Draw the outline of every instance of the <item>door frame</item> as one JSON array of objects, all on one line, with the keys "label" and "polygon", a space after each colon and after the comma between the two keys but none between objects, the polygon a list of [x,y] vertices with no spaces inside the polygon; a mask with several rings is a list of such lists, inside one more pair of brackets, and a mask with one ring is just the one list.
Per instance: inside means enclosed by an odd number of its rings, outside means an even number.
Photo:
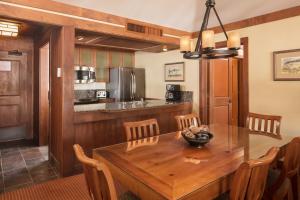
[{"label": "door frame", "polygon": [[[241,44],[243,45],[244,55],[242,64],[238,71],[238,80],[239,84],[238,97],[239,98],[238,111],[239,118],[238,119],[238,126],[245,126],[246,118],[249,112],[249,79],[248,75],[249,61],[249,56],[248,54],[249,50],[249,46],[248,37],[243,37],[245,38],[241,38]],[[202,62],[202,58],[199,63],[200,70],[199,71],[199,90],[200,88],[199,97],[199,114],[203,124],[208,124],[209,120],[209,104],[210,98],[209,96],[210,80],[209,78],[210,76],[208,67],[207,62]],[[221,48],[226,47],[227,43],[226,41],[216,42],[216,48]]]},{"label": "door frame", "polygon": [[[40,49],[48,43],[49,43],[49,49],[50,47],[50,37],[53,27],[49,27],[49,28],[42,30],[34,39],[34,63],[35,61],[34,68],[34,103],[35,101],[34,108],[34,128],[35,132],[34,137],[34,143],[40,145],[44,145],[44,140],[46,140],[39,137],[41,137],[40,128],[40,111],[41,107],[40,102],[40,86],[41,82],[40,69]],[[49,106],[48,125],[48,140],[49,142],[50,126],[50,103],[51,99],[49,97]],[[50,72],[51,68],[50,63],[50,51],[49,53],[49,86],[51,85],[51,81]],[[49,88],[49,92],[51,92],[51,88]]]}]

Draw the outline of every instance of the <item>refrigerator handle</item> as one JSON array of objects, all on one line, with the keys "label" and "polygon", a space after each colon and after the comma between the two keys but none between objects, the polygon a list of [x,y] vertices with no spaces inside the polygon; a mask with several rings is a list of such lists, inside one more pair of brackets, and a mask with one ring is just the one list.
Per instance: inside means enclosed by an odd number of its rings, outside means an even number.
[{"label": "refrigerator handle", "polygon": [[133,86],[134,90],[134,98],[136,98],[136,76],[134,72],[133,73],[134,87]]},{"label": "refrigerator handle", "polygon": [[132,71],[130,74],[131,78],[130,83],[130,99],[133,100],[134,96],[133,97],[134,89],[134,79]]}]

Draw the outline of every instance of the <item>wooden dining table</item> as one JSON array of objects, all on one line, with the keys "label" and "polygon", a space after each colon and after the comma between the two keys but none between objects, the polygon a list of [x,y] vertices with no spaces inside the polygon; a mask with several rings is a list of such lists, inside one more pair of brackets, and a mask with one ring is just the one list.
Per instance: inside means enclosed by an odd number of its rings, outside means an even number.
[{"label": "wooden dining table", "polygon": [[229,190],[231,181],[234,173],[242,162],[262,157],[272,146],[280,147],[282,153],[286,145],[291,141],[292,137],[284,134],[280,137],[270,137],[258,132],[252,132],[245,128],[223,125],[209,125],[209,130],[214,136],[211,141],[201,148],[197,148],[189,145],[181,135],[181,132],[174,132],[130,142],[99,148],[93,150],[93,157],[98,160],[105,163],[109,166],[115,182],[124,186],[143,200],[176,199],[212,199]]}]

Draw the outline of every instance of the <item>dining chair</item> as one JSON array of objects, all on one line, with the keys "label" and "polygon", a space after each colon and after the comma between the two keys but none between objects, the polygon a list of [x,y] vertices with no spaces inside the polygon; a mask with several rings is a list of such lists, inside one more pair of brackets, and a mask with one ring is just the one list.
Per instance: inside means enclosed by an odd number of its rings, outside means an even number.
[{"label": "dining chair", "polygon": [[106,164],[98,161],[99,160],[92,159],[86,156],[81,146],[77,144],[76,143],[73,147],[75,154],[77,158],[81,163],[83,167],[85,177],[89,193],[92,200],[108,200],[127,199],[138,200],[138,198],[133,194],[129,192],[125,193],[117,199],[117,195],[116,190],[114,183],[113,178],[109,169]]},{"label": "dining chair", "polygon": [[270,169],[269,176],[269,186],[265,193],[266,199],[285,199],[283,198],[299,200],[300,196],[299,194],[300,190],[299,180],[300,160],[300,137],[296,137],[287,146],[281,170],[275,169]]},{"label": "dining chair", "polygon": [[152,136],[154,137],[149,137],[138,140],[134,140],[130,141],[127,142],[126,152],[132,151],[136,149],[141,147],[157,145],[157,144],[159,141],[159,136]]},{"label": "dining chair", "polygon": [[182,131],[183,130],[190,127],[191,126],[199,127],[201,124],[201,123],[200,119],[198,115],[194,113],[190,114],[177,116],[175,116],[175,118],[177,122],[178,130]]},{"label": "dining chair", "polygon": [[280,129],[281,121],[282,117],[280,116],[270,115],[266,115],[254,113],[249,113],[247,117],[246,124],[246,128],[247,128],[252,131],[266,135],[276,137],[281,137],[280,134]]},{"label": "dining chair", "polygon": [[160,134],[158,123],[156,119],[150,119],[148,120],[132,122],[124,122],[124,124],[123,124],[125,129],[127,140],[128,141],[143,139],[143,138],[156,136]]},{"label": "dining chair", "polygon": [[229,195],[227,192],[215,199],[219,200],[223,200],[227,199],[234,200],[258,200],[262,199],[264,192],[265,187],[268,173],[270,165],[274,160],[279,152],[279,148],[273,146],[264,156],[258,159],[254,160],[250,160],[242,163],[234,174]]}]

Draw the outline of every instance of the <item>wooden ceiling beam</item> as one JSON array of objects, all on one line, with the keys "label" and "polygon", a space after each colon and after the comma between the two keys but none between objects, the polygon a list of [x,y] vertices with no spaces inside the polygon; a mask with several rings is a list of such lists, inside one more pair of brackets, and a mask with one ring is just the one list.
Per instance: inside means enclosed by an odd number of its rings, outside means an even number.
[{"label": "wooden ceiling beam", "polygon": [[[83,8],[49,0],[41,0],[37,1],[27,0],[0,0],[0,12],[2,17],[16,18],[22,20],[26,20],[60,26],[73,26],[77,29],[96,32],[137,39],[162,43],[179,44],[179,38],[184,35],[190,35],[191,33],[175,29],[152,24],[126,18],[101,12]],[[128,21],[135,22],[140,25],[145,25],[162,29],[163,31],[163,36],[150,35],[132,32],[126,30],[126,25]]]},{"label": "wooden ceiling beam", "polygon": [[[295,6],[297,7],[294,7],[278,11],[259,16],[254,17],[239,21],[231,23],[224,25],[226,31],[230,31],[244,28],[257,25],[288,18],[298,16],[300,15],[300,6]],[[216,33],[221,33],[222,31],[221,26],[217,26],[209,29],[212,30]],[[199,30],[198,32],[193,32],[192,35],[193,38],[197,38],[199,34]]]}]

